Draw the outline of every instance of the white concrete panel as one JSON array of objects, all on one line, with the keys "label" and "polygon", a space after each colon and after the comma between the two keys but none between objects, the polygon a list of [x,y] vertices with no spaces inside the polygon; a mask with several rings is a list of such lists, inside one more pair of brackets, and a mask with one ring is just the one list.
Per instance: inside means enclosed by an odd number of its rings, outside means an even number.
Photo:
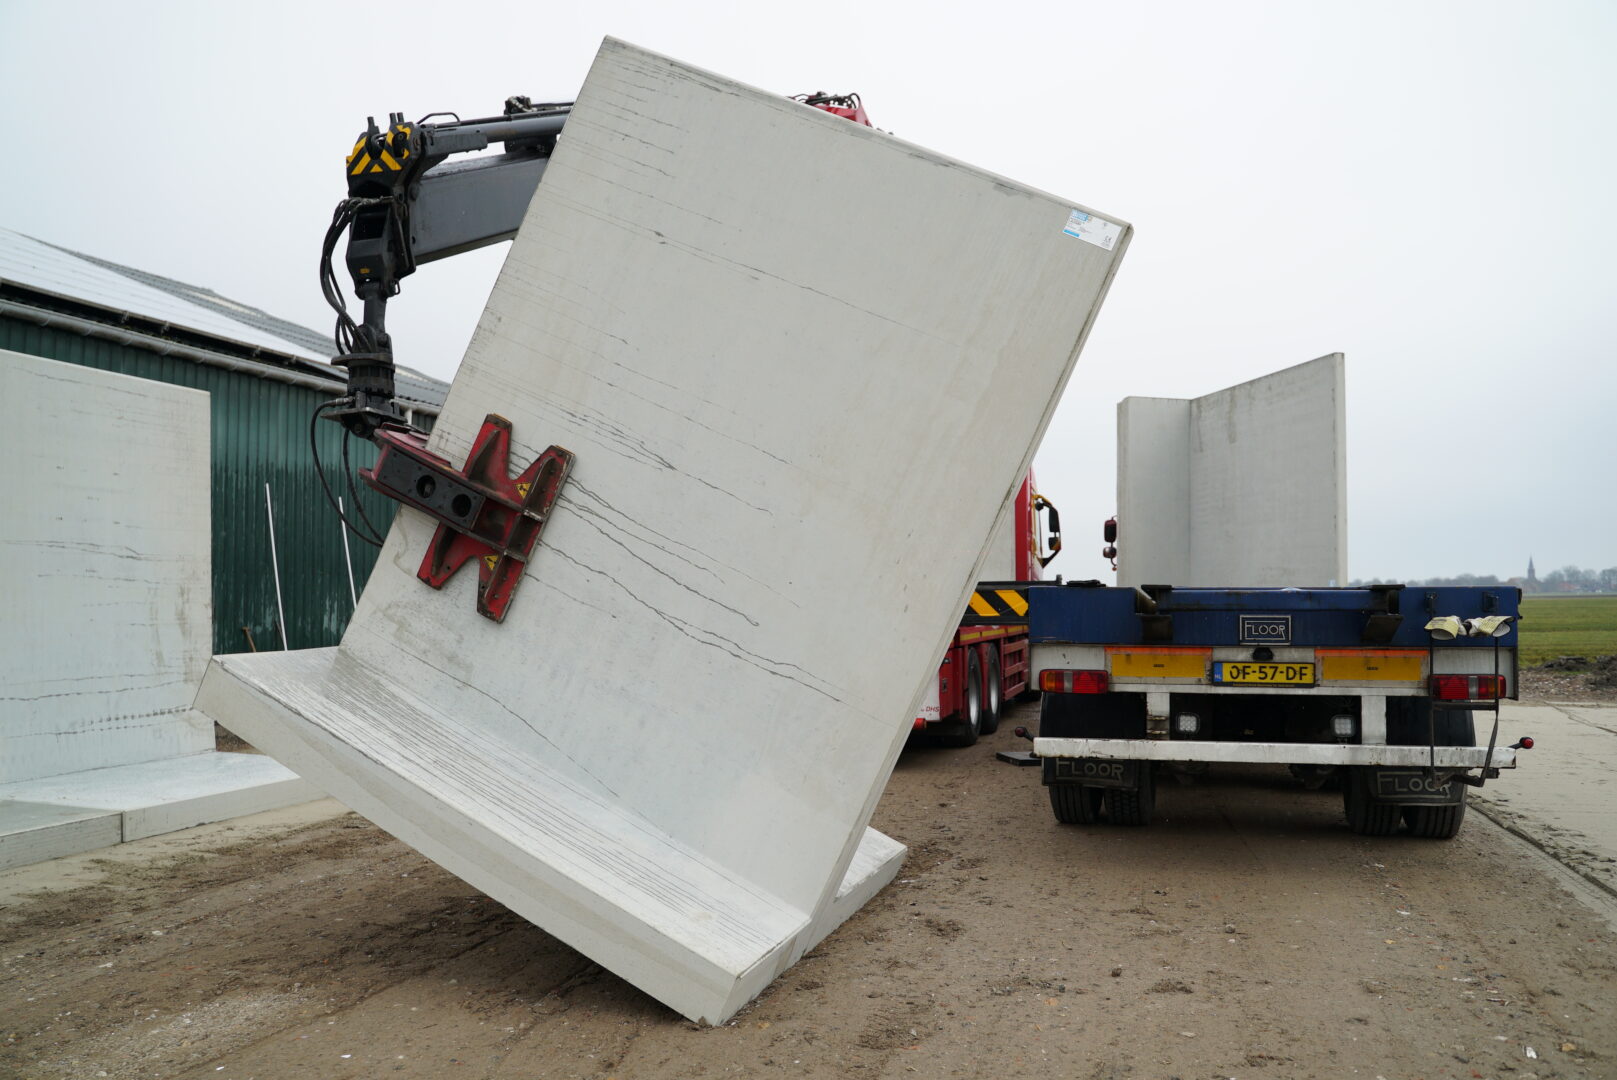
[{"label": "white concrete panel", "polygon": [[1118,521],[1119,525],[1118,584],[1189,584],[1192,544],[1188,508],[1190,504],[1190,401],[1178,399],[1129,397],[1119,404],[1117,414]]},{"label": "white concrete panel", "polygon": [[0,799],[0,871],[117,844],[122,840],[121,814],[92,808]]},{"label": "white concrete panel", "polygon": [[434,525],[402,510],[341,648],[321,653],[218,657],[197,704],[401,838],[691,1018],[722,1021],[892,876],[903,849],[865,826],[988,550],[994,525],[1018,486],[1130,235],[1068,228],[1075,206],[858,125],[610,40],[604,46],[512,249],[433,435],[433,449],[459,462],[488,411],[509,417],[524,462],[552,442],[576,452],[577,463],[504,625],[476,616],[472,566],[437,593],[413,577]]},{"label": "white concrete panel", "polygon": [[122,816],[119,839],[127,841],[316,799],[323,793],[279,762],[260,754],[208,752],[186,756],[58,775],[0,785],[0,832],[5,832],[9,808],[23,803],[113,812]]},{"label": "white concrete panel", "polygon": [[207,393],[11,352],[0,352],[0,401],[11,403],[0,438],[12,485],[0,517],[0,594],[6,601],[0,625],[0,783],[204,751],[213,747],[212,723],[190,710],[211,650],[209,403]]},{"label": "white concrete panel", "polygon": [[1325,586],[1346,584],[1345,364],[1339,352],[1191,401],[1129,398],[1119,408],[1119,584],[1155,583],[1188,586]]}]

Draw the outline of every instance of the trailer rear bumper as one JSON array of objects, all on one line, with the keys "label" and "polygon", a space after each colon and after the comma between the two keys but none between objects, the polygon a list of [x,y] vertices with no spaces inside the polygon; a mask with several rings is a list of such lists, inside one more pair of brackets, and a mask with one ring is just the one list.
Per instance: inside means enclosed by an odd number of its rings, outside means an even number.
[{"label": "trailer rear bumper", "polygon": [[1509,746],[1495,746],[1490,759],[1487,747],[1423,746],[1354,745],[1318,743],[1267,743],[1218,741],[1131,739],[1093,739],[1041,737],[1033,741],[1033,756],[1040,758],[1081,758],[1096,759],[1353,766],[1434,767],[1442,769],[1515,768],[1517,751]]}]

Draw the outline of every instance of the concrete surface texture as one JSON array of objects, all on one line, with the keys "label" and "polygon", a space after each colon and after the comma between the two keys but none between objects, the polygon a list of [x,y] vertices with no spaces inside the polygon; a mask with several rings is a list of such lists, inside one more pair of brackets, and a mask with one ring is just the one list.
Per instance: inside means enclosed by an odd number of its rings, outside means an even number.
[{"label": "concrete surface texture", "polygon": [[207,752],[0,785],[0,869],[185,829],[203,823],[257,813],[319,798],[320,792],[283,765],[259,754]]},{"label": "concrete surface texture", "polygon": [[0,352],[0,400],[12,403],[0,435],[14,488],[0,517],[0,592],[7,608],[0,626],[0,784],[212,750],[213,725],[190,710],[210,653],[211,618],[210,571],[209,405],[206,393],[12,352]]},{"label": "concrete surface texture", "polygon": [[1021,480],[1129,238],[1128,226],[845,120],[608,39],[596,62],[498,281],[432,438],[434,450],[459,463],[488,412],[510,418],[521,464],[554,442],[578,459],[504,624],[476,615],[474,565],[435,593],[414,578],[434,524],[402,510],[341,647],[304,654],[219,657],[205,680],[198,706],[417,849],[688,1017],[717,1023],[733,1013],[895,874],[903,848],[865,827],[989,546],[991,529]]},{"label": "concrete surface texture", "polygon": [[1344,355],[1336,353],[1193,400],[1130,397],[1118,409],[1118,583],[1193,586],[1332,586],[1347,581],[1345,407]]},{"label": "concrete surface texture", "polygon": [[[1509,703],[1502,708],[1499,742],[1506,745],[1528,735],[1535,739],[1535,748],[1518,753],[1518,768],[1474,793],[1472,805],[1611,895],[1617,897],[1617,754],[1617,707],[1575,702]],[[1478,743],[1487,744],[1492,717],[1477,716]]]}]

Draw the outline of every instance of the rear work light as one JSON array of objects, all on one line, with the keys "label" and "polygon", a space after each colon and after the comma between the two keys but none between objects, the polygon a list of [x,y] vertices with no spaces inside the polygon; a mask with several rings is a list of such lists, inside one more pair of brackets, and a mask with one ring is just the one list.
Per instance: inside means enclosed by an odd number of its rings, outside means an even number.
[{"label": "rear work light", "polygon": [[1040,689],[1045,692],[1060,693],[1098,694],[1107,692],[1109,688],[1109,677],[1107,672],[1102,670],[1046,670],[1040,674]]},{"label": "rear work light", "polygon": [[1497,700],[1506,696],[1506,681],[1503,676],[1487,675],[1435,675],[1430,680],[1431,696],[1438,700]]}]

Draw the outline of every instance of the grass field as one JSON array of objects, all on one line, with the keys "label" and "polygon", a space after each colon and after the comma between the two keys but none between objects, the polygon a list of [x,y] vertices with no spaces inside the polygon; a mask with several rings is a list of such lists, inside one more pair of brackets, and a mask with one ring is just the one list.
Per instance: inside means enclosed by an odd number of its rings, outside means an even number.
[{"label": "grass field", "polygon": [[1522,665],[1535,665],[1562,655],[1578,655],[1593,658],[1599,656],[1617,654],[1617,597],[1529,596],[1521,600],[1522,622],[1520,628],[1519,657]]}]

